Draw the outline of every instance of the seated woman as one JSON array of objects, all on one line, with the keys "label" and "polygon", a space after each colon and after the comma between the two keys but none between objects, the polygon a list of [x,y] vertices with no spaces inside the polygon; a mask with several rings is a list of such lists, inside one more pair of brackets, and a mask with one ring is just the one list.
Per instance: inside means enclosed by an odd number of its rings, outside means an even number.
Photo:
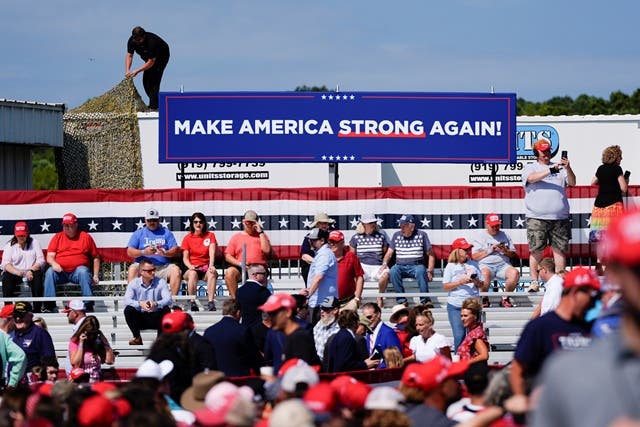
[{"label": "seated woman", "polygon": [[461,316],[462,323],[467,331],[466,336],[458,348],[457,353],[461,360],[468,360],[472,363],[487,361],[489,352],[489,343],[480,318],[482,307],[478,299],[473,297],[465,299],[462,305]]},{"label": "seated woman", "polygon": [[[187,282],[187,294],[195,296],[198,280],[204,279],[207,283],[208,311],[216,311],[214,299],[216,288],[216,283],[218,274],[214,264],[217,245],[217,241],[213,232],[209,231],[204,213],[196,212],[191,215],[190,220],[189,233],[186,234],[182,242],[181,247],[183,251],[183,261],[187,269],[184,274],[184,278]],[[191,311],[198,311],[199,309],[195,299],[191,302]]]},{"label": "seated woman", "polygon": [[416,328],[419,334],[411,339],[409,346],[412,351],[412,355],[405,359],[406,362],[414,361],[421,362],[428,361],[437,355],[441,355],[451,360],[451,351],[448,339],[443,335],[434,331],[434,319],[430,310],[425,310],[416,317]]},{"label": "seated woman", "polygon": [[102,380],[101,363],[112,364],[115,362],[115,355],[106,338],[100,330],[100,325],[98,319],[94,316],[89,315],[82,323],[78,329],[71,338],[68,346],[69,360],[73,368],[82,368],[84,372],[89,374],[89,382],[98,382]]}]

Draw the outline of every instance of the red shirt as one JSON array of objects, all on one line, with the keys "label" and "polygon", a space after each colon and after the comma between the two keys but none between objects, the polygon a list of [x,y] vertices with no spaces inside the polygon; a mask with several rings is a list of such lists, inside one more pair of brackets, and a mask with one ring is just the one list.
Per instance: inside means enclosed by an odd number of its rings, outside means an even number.
[{"label": "red shirt", "polygon": [[191,233],[186,234],[181,244],[181,250],[189,250],[189,260],[191,264],[197,267],[205,265],[209,265],[210,260],[209,251],[209,246],[213,244],[217,245],[215,234],[209,231],[204,234],[198,235]]},{"label": "red shirt", "polygon": [[361,264],[356,255],[349,247],[345,247],[344,255],[338,260],[338,298],[342,299],[350,297],[355,294],[356,286],[356,277],[364,276],[364,272],[361,266]]},{"label": "red shirt", "polygon": [[251,236],[244,232],[240,232],[232,236],[225,250],[225,254],[228,254],[240,261],[242,260],[242,250],[243,244],[246,244],[247,255],[246,256],[246,261],[247,265],[254,264],[267,264],[267,256],[263,252],[261,248],[260,235]]},{"label": "red shirt", "polygon": [[79,231],[75,238],[71,239],[62,231],[54,235],[49,244],[47,251],[56,253],[55,260],[62,268],[65,272],[69,273],[79,266],[84,265],[91,268],[90,262],[98,256],[98,251],[92,236],[83,231]]}]

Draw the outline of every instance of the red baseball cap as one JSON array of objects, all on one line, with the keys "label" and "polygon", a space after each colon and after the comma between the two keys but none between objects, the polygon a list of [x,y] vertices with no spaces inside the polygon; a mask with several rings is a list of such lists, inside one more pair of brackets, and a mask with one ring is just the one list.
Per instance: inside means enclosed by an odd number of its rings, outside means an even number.
[{"label": "red baseball cap", "polygon": [[27,222],[22,221],[15,223],[14,230],[14,235],[17,237],[23,236],[27,236],[29,233],[28,227],[26,223]]},{"label": "red baseball cap", "polygon": [[371,390],[371,386],[352,377],[345,375],[340,375],[333,380],[330,384],[334,391],[340,404],[345,407],[354,410],[363,408],[367,397]]},{"label": "red baseball cap", "polygon": [[462,360],[458,362],[452,362],[448,359],[441,356],[437,356],[424,363],[415,363],[411,364],[406,367],[401,379],[401,383],[409,387],[418,388],[426,392],[433,390],[449,378],[455,377],[465,372],[469,366],[469,360]]},{"label": "red baseball cap", "polygon": [[341,231],[337,230],[334,230],[329,233],[329,235],[328,240],[331,241],[335,242],[339,242],[344,240],[344,235]]},{"label": "red baseball cap", "polygon": [[85,372],[83,368],[77,367],[73,368],[69,374],[69,378],[73,381],[81,380],[84,376],[88,379],[89,374]]},{"label": "red baseball cap", "polygon": [[636,208],[627,211],[622,215],[612,220],[608,228],[599,244],[598,250],[598,254],[603,263],[614,263],[630,267],[632,267],[640,265],[640,209]]},{"label": "red baseball cap", "polygon": [[470,248],[474,246],[468,242],[465,238],[458,238],[453,241],[452,245],[453,249],[465,249],[465,250]]},{"label": "red baseball cap", "polygon": [[334,390],[328,382],[320,382],[314,385],[313,385],[304,393],[303,400],[307,407],[315,413],[329,413],[333,411],[337,404],[337,399]]},{"label": "red baseball cap", "polygon": [[183,331],[192,329],[194,325],[193,324],[188,314],[181,310],[175,310],[177,311],[170,312],[164,315],[162,319],[162,333],[178,333]]},{"label": "red baseball cap", "polygon": [[487,215],[485,220],[487,225],[491,226],[500,225],[501,225],[502,222],[498,214],[494,213],[491,213]]},{"label": "red baseball cap", "polygon": [[75,214],[71,213],[65,213],[62,219],[62,224],[73,224],[77,223],[77,218]]},{"label": "red baseball cap", "polygon": [[595,290],[599,291],[601,287],[600,281],[597,275],[593,270],[580,266],[578,266],[566,274],[564,278],[563,288],[578,287],[582,287],[586,286],[590,287]]},{"label": "red baseball cap", "polygon": [[280,293],[271,295],[264,304],[258,307],[259,310],[266,312],[272,312],[282,308],[296,309],[296,304],[295,299],[291,295],[284,293]]},{"label": "red baseball cap", "polygon": [[115,419],[115,412],[111,401],[102,395],[96,395],[86,398],[78,410],[77,417],[78,424],[82,427],[87,427],[92,426],[103,427],[111,426]]},{"label": "red baseball cap", "polygon": [[14,304],[5,304],[0,311],[0,318],[11,318],[14,311]]},{"label": "red baseball cap", "polygon": [[533,149],[540,151],[546,151],[551,149],[551,145],[550,141],[544,138],[537,140],[533,145]]}]

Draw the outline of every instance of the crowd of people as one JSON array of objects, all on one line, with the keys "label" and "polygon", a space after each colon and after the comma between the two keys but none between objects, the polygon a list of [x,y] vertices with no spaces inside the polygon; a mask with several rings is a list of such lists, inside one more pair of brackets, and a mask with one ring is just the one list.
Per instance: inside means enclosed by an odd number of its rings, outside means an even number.
[{"label": "crowd of people", "polygon": [[[637,382],[640,357],[640,209],[624,212],[614,194],[626,192],[619,148],[607,147],[593,183],[601,186],[593,211],[599,216],[591,238],[598,243],[598,270],[579,266],[566,271],[566,250],[570,238],[569,207],[564,188],[576,184],[567,155],[551,163],[551,144],[542,138],[533,145],[536,160],[523,171],[532,282],[529,291],[546,290],[530,321],[523,329],[510,364],[499,371],[487,365],[491,348],[482,320],[482,310],[491,303],[479,297],[496,277],[505,283],[505,291],[514,291],[521,274],[512,264],[518,254],[497,213],[486,214],[484,230],[453,240],[441,282],[448,294],[446,310],[454,341],[438,332],[428,291],[435,267],[435,255],[427,233],[417,228],[412,214],[400,215],[397,231],[390,237],[380,230],[375,214],[365,213],[349,243],[328,213],[318,213],[299,250],[305,284],[297,294],[273,293],[268,284],[271,245],[256,212],[249,210],[243,216],[243,230],[232,237],[225,250],[225,280],[230,297],[222,304],[222,319],[197,334],[193,315],[173,302],[183,279],[191,296],[199,279],[207,283],[208,310],[214,310],[217,241],[201,212],[190,216],[189,232],[179,247],[171,231],[161,225],[157,209],[147,210],[144,225],[130,238],[126,252],[133,258],[125,298],[124,316],[132,335],[129,345],[142,345],[141,330],[150,329],[158,333],[133,381],[118,385],[103,382],[101,366],[114,363],[116,354],[101,331],[90,300],[72,299],[63,310],[70,324],[66,380],[58,380],[59,367],[51,338],[42,319],[38,324],[33,313],[57,311],[54,301],[37,306],[24,301],[4,305],[0,314],[0,353],[5,390],[0,407],[0,422],[9,425],[95,426],[174,425],[215,426],[484,426],[493,425],[574,426],[640,426],[640,397]],[[54,236],[45,256],[24,222],[15,223],[14,236],[3,251],[3,296],[14,299],[20,282],[30,284],[33,295],[55,296],[55,283],[76,282],[87,298],[101,266],[91,235],[79,230],[75,214],[63,216],[63,231]],[[414,278],[423,296],[413,307],[400,295],[385,319],[383,293],[390,282],[397,293],[404,293],[403,278]],[[367,384],[349,375],[376,369],[401,369],[398,383]],[[376,302],[362,302],[363,282],[376,281],[380,292]],[[506,296],[499,303],[510,309],[516,303]],[[189,302],[189,312],[200,311],[196,298]],[[173,262],[182,253],[183,270]],[[542,257],[549,245],[553,257]]]}]

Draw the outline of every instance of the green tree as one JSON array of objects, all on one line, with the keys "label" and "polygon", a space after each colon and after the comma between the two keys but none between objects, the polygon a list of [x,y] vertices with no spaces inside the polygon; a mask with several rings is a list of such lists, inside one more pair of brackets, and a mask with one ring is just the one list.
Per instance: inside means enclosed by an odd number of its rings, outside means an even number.
[{"label": "green tree", "polygon": [[33,186],[34,190],[54,190],[58,188],[58,176],[55,164],[54,149],[52,148],[36,148],[32,150],[32,172]]}]

